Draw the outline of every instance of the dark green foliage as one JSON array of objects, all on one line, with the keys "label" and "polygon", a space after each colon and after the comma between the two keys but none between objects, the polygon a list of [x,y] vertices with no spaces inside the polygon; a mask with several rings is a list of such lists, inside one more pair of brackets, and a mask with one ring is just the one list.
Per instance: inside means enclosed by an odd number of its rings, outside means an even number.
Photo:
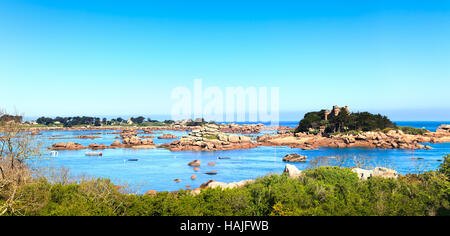
[{"label": "dark green foliage", "polygon": [[13,121],[17,123],[21,123],[23,118],[22,116],[18,116],[5,114],[6,115],[0,116],[0,122],[6,122]]},{"label": "dark green foliage", "polygon": [[[411,174],[395,179],[371,178],[365,181],[359,180],[356,174],[349,169],[336,167],[323,167],[304,171],[302,176],[297,179],[292,179],[285,175],[269,175],[258,179],[253,183],[242,188],[228,189],[205,189],[199,194],[194,196],[188,191],[183,190],[175,193],[160,192],[153,196],[134,195],[122,193],[108,180],[101,179],[82,182],[78,184],[50,184],[43,178],[21,187],[18,193],[22,198],[16,204],[14,213],[8,211],[9,215],[23,214],[28,215],[123,215],[136,216],[140,215],[161,216],[256,216],[279,215],[450,215],[450,203],[449,156],[446,156],[440,170],[432,171],[422,174]],[[0,203],[5,200],[0,197]]]},{"label": "dark green foliage", "polygon": [[203,118],[198,118],[200,119],[196,119],[195,121],[190,121],[186,123],[186,126],[202,126],[207,123]]},{"label": "dark green foliage", "polygon": [[[105,118],[102,119],[97,117],[91,117],[83,116],[81,117],[78,116],[74,117],[55,117],[57,118],[40,117],[35,121],[39,124],[50,125],[56,122],[60,122],[65,127],[70,127],[78,125],[91,125],[95,126],[108,125],[112,125],[126,123],[127,121],[120,117],[109,121]],[[139,116],[140,117],[131,117],[130,119],[133,123],[138,124],[143,124],[146,118]],[[149,118],[147,118],[147,122],[159,122],[156,120],[152,120]]]},{"label": "dark green foliage", "polygon": [[136,118],[132,117],[130,118],[133,123],[141,124],[142,123],[145,121],[145,118],[141,116],[140,116]]},{"label": "dark green foliage", "polygon": [[52,118],[42,117],[39,118],[35,121],[39,124],[43,124],[48,125],[53,123],[54,122]]},{"label": "dark green foliage", "polygon": [[326,110],[322,110],[318,112],[312,112],[306,113],[304,117],[300,122],[295,132],[309,132],[307,131],[311,128],[314,129],[318,129],[320,126],[322,121],[324,121],[325,111]]},{"label": "dark green foliage", "polygon": [[445,157],[444,155],[444,161],[440,164],[440,168],[439,172],[446,176],[449,181],[450,181],[450,155],[446,155]]},{"label": "dark green foliage", "polygon": [[363,112],[353,113],[349,114],[347,111],[343,110],[336,116],[334,116],[327,120],[324,120],[325,116],[325,109],[318,112],[308,112],[300,122],[298,127],[296,128],[295,132],[311,132],[311,130],[318,130],[321,126],[325,126],[325,132],[328,133],[344,132],[353,131],[365,131],[382,130],[388,128],[392,128],[396,126],[385,116],[378,114],[375,115],[368,112]]}]

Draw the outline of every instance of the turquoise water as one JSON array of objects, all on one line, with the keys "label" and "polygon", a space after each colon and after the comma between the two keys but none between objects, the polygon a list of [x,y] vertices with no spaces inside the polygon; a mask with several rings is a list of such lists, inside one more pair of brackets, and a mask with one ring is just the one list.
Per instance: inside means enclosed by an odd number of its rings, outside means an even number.
[{"label": "turquoise water", "polygon": [[[450,143],[442,144],[428,144],[435,149],[429,150],[394,150],[351,148],[342,149],[332,148],[321,148],[317,150],[304,150],[286,147],[259,147],[254,149],[211,152],[173,152],[160,148],[139,150],[127,149],[104,149],[102,157],[84,156],[87,150],[73,151],[59,151],[59,156],[51,157],[48,151],[39,162],[40,166],[62,167],[69,168],[72,175],[86,175],[94,177],[110,178],[113,182],[120,185],[126,183],[135,188],[139,187],[138,191],[142,193],[150,189],[158,191],[172,191],[182,189],[186,189],[185,185],[190,185],[194,188],[207,181],[213,179],[217,181],[230,182],[256,178],[271,173],[281,173],[285,165],[281,159],[287,154],[296,153],[308,156],[308,162],[294,164],[300,169],[317,166],[314,162],[330,165],[354,166],[359,162],[363,162],[368,166],[382,166],[392,168],[403,174],[408,173],[414,173],[437,169],[443,156],[450,153]],[[76,142],[87,146],[91,143],[110,145],[118,134],[108,134],[114,131],[99,131],[102,135],[96,135],[97,131],[48,131],[39,136],[46,146],[59,142]],[[427,127],[431,130],[435,130],[440,124],[449,122],[397,122],[402,126]],[[59,139],[51,140],[47,138],[54,135],[62,135],[66,137],[73,137],[81,135],[101,136],[102,138],[93,140],[79,139]],[[164,131],[153,134],[140,134],[139,136],[154,135],[158,136],[167,133],[173,134],[179,137],[189,132]],[[201,161],[200,171],[196,172],[187,163],[197,159]],[[155,138],[154,143],[159,144],[173,141],[171,140],[162,140]],[[282,122],[281,125],[295,126],[298,122]],[[128,162],[129,158],[138,158],[138,162]],[[216,171],[218,175],[208,175],[204,173]],[[217,157],[230,157],[230,159],[217,160]],[[198,177],[195,181],[189,178],[194,174]],[[214,162],[216,166],[207,166],[208,162]],[[173,179],[180,179],[181,183],[175,183]],[[338,156],[340,158],[323,158]],[[267,131],[263,133],[271,133],[274,131]]]}]

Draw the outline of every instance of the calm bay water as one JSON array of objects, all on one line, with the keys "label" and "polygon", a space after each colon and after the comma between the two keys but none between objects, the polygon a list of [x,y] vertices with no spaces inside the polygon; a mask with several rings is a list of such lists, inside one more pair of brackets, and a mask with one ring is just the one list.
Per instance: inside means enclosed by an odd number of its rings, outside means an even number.
[{"label": "calm bay water", "polygon": [[[44,154],[43,159],[39,161],[37,165],[69,168],[72,175],[85,175],[96,177],[110,178],[113,182],[120,185],[126,183],[133,187],[140,186],[139,191],[142,193],[150,189],[158,191],[172,191],[182,189],[186,189],[185,185],[190,185],[194,188],[207,181],[213,179],[217,181],[230,182],[256,178],[271,173],[281,173],[286,163],[281,160],[287,154],[296,153],[308,156],[308,161],[304,163],[294,163],[300,170],[315,166],[316,162],[329,165],[355,166],[359,162],[363,162],[368,166],[382,166],[392,168],[403,174],[420,172],[437,169],[443,156],[450,153],[450,143],[428,144],[434,148],[430,150],[396,150],[349,148],[344,149],[330,148],[320,148],[316,150],[304,150],[286,147],[259,147],[254,149],[210,152],[194,152],[190,151],[176,152],[158,148],[141,150],[125,149],[112,149],[104,150],[102,157],[84,156],[87,150],[71,151],[60,151],[57,157],[50,156],[49,152]],[[76,142],[87,146],[91,143],[110,145],[118,134],[108,134],[114,131],[47,131],[40,137],[46,146],[59,142]],[[411,126],[419,128],[426,128],[434,132],[440,124],[450,123],[450,122],[395,122],[400,126]],[[79,139],[48,139],[56,135],[63,135],[63,137],[73,137],[81,135],[101,136],[101,138],[93,140]],[[187,163],[196,159],[201,161],[200,171],[196,172]],[[158,136],[167,133],[173,134],[179,137],[189,132],[165,131],[154,134]],[[295,127],[299,122],[280,122],[280,125]],[[159,144],[173,141],[154,138],[154,143]],[[138,162],[128,162],[129,158],[138,158]],[[212,176],[204,173],[217,171],[217,175]],[[195,181],[189,178],[194,174],[198,177]],[[207,166],[208,162],[214,162],[216,166]],[[173,179],[180,179],[181,183],[175,183]],[[230,159],[216,159],[219,157],[230,157]],[[274,131],[266,131],[261,134],[272,133]],[[149,134],[140,134],[140,136]]]}]

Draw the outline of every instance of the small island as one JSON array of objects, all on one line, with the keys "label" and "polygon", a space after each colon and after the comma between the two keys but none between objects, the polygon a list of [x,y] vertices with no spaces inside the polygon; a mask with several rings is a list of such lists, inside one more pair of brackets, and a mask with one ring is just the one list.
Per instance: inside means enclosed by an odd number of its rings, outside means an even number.
[{"label": "small island", "polygon": [[333,106],[333,110],[324,110],[306,113],[304,117],[299,123],[298,127],[293,131],[281,131],[274,135],[266,135],[262,136],[257,139],[259,144],[265,146],[287,146],[301,148],[305,150],[314,149],[321,147],[346,148],[351,147],[357,147],[391,149],[431,149],[431,147],[422,143],[445,143],[450,142],[450,129],[449,125],[441,125],[435,132],[431,132],[425,129],[421,129],[410,127],[399,127],[385,116],[378,114],[375,115],[368,112],[361,112],[351,113],[348,106],[343,107]]}]

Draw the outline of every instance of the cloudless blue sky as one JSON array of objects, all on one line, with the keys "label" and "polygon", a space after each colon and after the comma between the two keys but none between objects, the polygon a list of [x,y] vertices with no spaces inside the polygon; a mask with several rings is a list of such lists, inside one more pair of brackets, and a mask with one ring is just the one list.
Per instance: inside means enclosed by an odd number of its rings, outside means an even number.
[{"label": "cloudless blue sky", "polygon": [[1,0],[0,5],[0,107],[11,111],[15,109],[28,116],[141,114],[146,115],[169,114],[173,102],[170,98],[171,90],[177,86],[193,87],[193,79],[202,78],[204,86],[280,87],[281,120],[298,119],[304,111],[328,108],[334,105],[349,105],[352,111],[364,110],[386,113],[396,120],[450,120],[450,1],[244,1],[122,1],[104,0],[98,1],[76,0]]}]

